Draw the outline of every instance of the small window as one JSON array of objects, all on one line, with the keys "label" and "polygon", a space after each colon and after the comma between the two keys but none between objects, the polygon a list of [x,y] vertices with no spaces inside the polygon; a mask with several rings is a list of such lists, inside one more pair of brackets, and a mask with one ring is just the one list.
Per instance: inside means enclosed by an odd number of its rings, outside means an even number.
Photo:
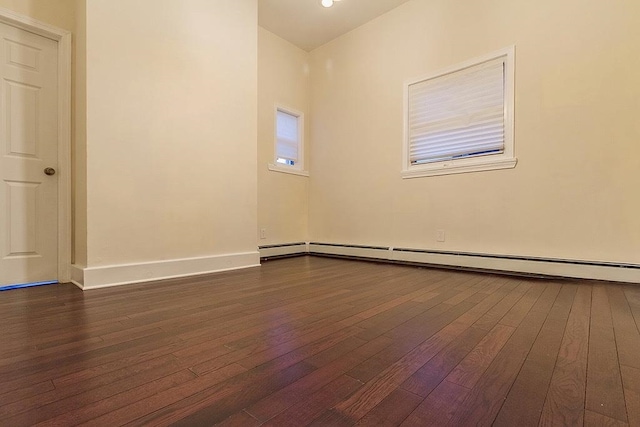
[{"label": "small window", "polygon": [[295,174],[308,175],[303,170],[303,163],[304,155],[303,151],[304,117],[302,113],[276,106],[275,113],[275,156],[273,165],[269,165],[269,169],[274,171],[294,173]]},{"label": "small window", "polygon": [[457,66],[431,76],[411,81],[405,85],[405,135],[403,168],[402,177],[407,178],[508,168],[514,167],[517,161],[514,156],[513,131],[513,95],[514,49],[510,48]]}]

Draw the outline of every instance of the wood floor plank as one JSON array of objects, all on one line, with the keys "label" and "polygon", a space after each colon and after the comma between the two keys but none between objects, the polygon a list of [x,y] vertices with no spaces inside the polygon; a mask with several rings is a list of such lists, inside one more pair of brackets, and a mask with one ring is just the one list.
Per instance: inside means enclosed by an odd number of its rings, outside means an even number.
[{"label": "wood floor plank", "polygon": [[606,288],[601,285],[593,286],[588,358],[585,409],[592,411],[623,422],[627,422],[626,408],[617,351],[610,306]]},{"label": "wood floor plank", "polygon": [[488,331],[473,326],[466,331],[453,341],[439,353],[430,360],[400,385],[400,389],[402,389],[424,398],[428,396],[486,335]]},{"label": "wood floor plank", "polygon": [[560,347],[540,420],[540,425],[582,425],[584,421],[584,412],[588,347],[592,289],[590,285],[582,284],[577,290]]},{"label": "wood floor plank", "polygon": [[498,426],[508,426],[534,424],[538,423],[546,397],[569,314],[577,289],[576,285],[569,284],[563,286],[547,318],[526,359],[493,425]]},{"label": "wood floor plank", "polygon": [[[517,304],[529,290],[532,286],[532,284],[525,281],[518,281],[511,284],[513,288],[506,297],[495,306],[480,319],[476,323],[474,327],[481,329],[490,330],[505,316],[511,311],[515,304]],[[538,285],[538,287],[542,293],[543,286]]]},{"label": "wood floor plank", "polygon": [[202,390],[183,399],[169,404],[165,402],[152,413],[137,420],[136,423],[167,423],[185,419],[185,422],[209,423],[218,422],[274,392],[311,373],[315,368],[303,360],[329,348],[343,340],[356,334],[360,329],[353,327],[347,327],[333,334],[315,337],[313,341],[274,358],[269,356],[268,362],[233,377],[218,386]]},{"label": "wood floor plank", "polygon": [[[309,346],[312,355],[332,346],[346,338],[356,335],[362,329],[351,326],[346,328],[341,325],[336,324],[327,326],[299,337],[296,339],[262,350],[241,359],[237,362],[245,368],[250,369],[292,352],[292,350]],[[316,351],[315,344],[319,340],[323,340],[322,347]],[[197,365],[192,368],[197,372],[201,372],[200,365]],[[291,341],[295,341],[294,345]]]},{"label": "wood floor plank", "polygon": [[341,375],[326,386],[319,390],[306,396],[284,411],[262,425],[266,427],[276,427],[285,426],[295,427],[308,424],[316,418],[328,408],[341,400],[346,398],[363,385],[361,382],[345,375]]},{"label": "wood floor plank", "polygon": [[238,365],[231,364],[226,367],[207,375],[199,376],[190,381],[163,390],[145,398],[131,402],[124,406],[112,409],[108,412],[98,417],[93,418],[84,424],[88,426],[123,425],[130,423],[135,423],[136,420],[151,416],[155,411],[206,390],[210,389],[227,380],[234,377],[240,373],[246,372],[246,370]]},{"label": "wood floor plank", "polygon": [[[45,419],[76,408],[111,396],[118,393],[148,382],[159,375],[168,375],[179,370],[172,356],[158,358],[100,376],[93,378],[85,383],[75,384],[65,387],[57,387],[49,392],[43,393],[0,407],[0,418],[7,418],[14,417],[13,421],[19,424],[17,414],[29,412],[29,420],[39,419],[41,415]],[[36,417],[32,413],[37,410],[41,414]]]},{"label": "wood floor plank", "polygon": [[135,420],[134,425],[162,425],[171,424],[177,426],[210,425],[220,422],[228,417],[279,389],[305,376],[315,370],[312,366],[302,361],[280,370],[274,371],[267,369],[252,370],[237,376],[233,377],[216,387],[205,390],[169,405],[165,404],[150,414]]},{"label": "wood floor plank", "polygon": [[443,328],[451,322],[470,309],[474,304],[466,302],[462,302],[456,306],[452,307],[447,304],[440,304],[428,313],[431,316],[416,316],[421,318],[422,322],[415,324],[414,319],[403,324],[395,329],[404,329],[409,323],[413,324],[410,331],[404,330],[397,334],[384,334],[394,340],[395,345],[391,346],[365,361],[348,372],[349,375],[365,383],[370,380],[414,349],[420,344]]},{"label": "wood floor plank", "polygon": [[[271,419],[304,398],[307,393],[314,392],[340,376],[354,366],[392,344],[392,340],[388,337],[380,336],[354,349],[354,350],[342,355],[322,366],[317,363],[313,364],[318,369],[301,379],[277,391],[246,408],[247,412],[257,419],[264,422]],[[305,360],[308,364],[312,357]]]},{"label": "wood floor plank", "polygon": [[402,296],[393,299],[377,306],[361,312],[356,315],[359,319],[364,320],[380,314],[392,309],[400,305],[413,300],[429,292],[430,289],[419,289],[417,290]]},{"label": "wood floor plank", "polygon": [[637,287],[609,283],[517,277],[310,256],[264,262],[262,267],[83,292],[69,284],[15,290],[0,294],[0,315],[3,325],[0,347],[0,426],[28,426],[115,425],[146,426],[217,424],[232,426],[285,425],[337,426],[370,425],[550,425],[640,425],[640,292]]},{"label": "wood floor plank", "polygon": [[518,302],[498,321],[505,326],[518,327],[527,315],[529,311],[536,303],[538,299],[547,288],[544,286],[532,286]]},{"label": "wood floor plank", "polygon": [[52,381],[46,381],[32,385],[16,390],[11,391],[0,395],[0,402],[5,406],[11,404],[15,402],[23,401],[37,395],[54,390],[55,388]]},{"label": "wood floor plank", "polygon": [[634,321],[634,317],[624,293],[622,286],[611,285],[606,287],[607,293],[609,299],[619,362],[620,364],[640,369],[640,336],[640,332]]},{"label": "wood floor plank", "polygon": [[629,425],[634,426],[640,425],[640,369],[625,366],[621,366],[621,370],[623,382],[625,399],[627,410]]},{"label": "wood floor plank", "polygon": [[349,418],[338,412],[332,409],[327,410],[321,414],[308,425],[310,427],[325,427],[329,426],[334,427],[351,427],[354,425],[353,421]]},{"label": "wood floor plank", "polygon": [[240,411],[230,416],[221,422],[216,425],[219,427],[255,427],[261,425],[262,423],[254,418],[250,415],[244,411]]},{"label": "wood floor plank", "polygon": [[[439,296],[424,304],[426,311],[397,326],[388,333],[398,344],[383,351],[351,370],[348,374],[364,382],[368,381],[377,375],[417,346],[427,338],[430,337],[477,303],[467,301],[474,296],[472,295],[454,305],[446,302],[459,291],[465,290],[482,283],[482,281],[473,280],[466,276],[461,276],[462,282],[450,282],[449,286],[455,286],[458,290],[445,291]],[[363,336],[362,332],[357,336]]]},{"label": "wood floor plank", "polygon": [[360,419],[394,390],[458,336],[468,328],[485,313],[505,296],[505,292],[495,292],[480,303],[467,311],[432,337],[421,344],[377,376],[374,380],[369,382],[350,398],[336,405],[336,410],[356,421]]},{"label": "wood floor plank", "polygon": [[629,426],[629,424],[613,418],[607,417],[601,414],[587,410],[585,411],[584,426],[587,427],[625,427]]},{"label": "wood floor plank", "polygon": [[500,351],[516,328],[497,324],[456,367],[447,377],[448,381],[459,385],[469,389],[473,388],[486,369]]},{"label": "wood floor plank", "polygon": [[[185,341],[183,347],[172,354],[183,360],[202,360],[204,353],[215,351],[224,346],[229,352],[233,351],[229,343],[246,339],[248,343],[254,344],[256,339],[272,331],[288,331],[297,326],[303,325],[313,320],[313,316],[301,310],[294,309],[288,312],[289,316],[269,316],[269,322],[264,322],[264,316],[245,316],[245,322],[226,322],[219,326],[211,326],[185,332],[179,331],[172,332],[179,336]],[[344,305],[332,308],[329,314],[333,314],[334,310],[340,311],[345,310]],[[236,345],[235,348],[246,348],[246,345]]]},{"label": "wood floor plank", "polygon": [[514,287],[502,300],[476,321],[472,327],[455,340],[441,352],[428,362],[402,384],[401,388],[423,397],[428,396],[440,383],[484,337],[513,306],[529,288],[529,284],[518,282]]},{"label": "wood floor plank", "polygon": [[634,317],[638,329],[640,329],[640,289],[636,286],[625,286],[624,289],[625,296],[628,302]]},{"label": "wood floor plank", "polygon": [[396,327],[421,314],[429,309],[423,304],[412,301],[401,305],[392,310],[357,324],[364,329],[357,337],[367,340],[373,339],[380,335],[392,330]]},{"label": "wood floor plank", "polygon": [[[286,352],[294,347],[289,343],[296,341],[295,336],[284,339],[274,339],[270,346],[269,341],[257,340],[248,342],[251,344],[234,351],[226,343],[230,340],[224,336],[199,344],[195,347],[182,349],[173,353],[185,366],[189,366],[196,372],[201,374],[213,371],[227,364],[253,357],[253,361],[245,360],[245,363],[255,363],[271,356],[277,357],[276,351],[270,354],[264,350],[273,349],[276,343],[280,343],[279,348]],[[320,324],[311,329],[307,329],[308,334],[303,336],[299,334],[301,338],[299,346],[319,336],[325,336],[328,330],[342,330],[337,326],[328,325]],[[260,336],[263,331],[269,329],[270,325],[276,327],[281,324],[270,321],[258,327],[236,332],[234,336]],[[341,319],[352,314],[358,309],[351,307],[349,310],[336,318]]]},{"label": "wood floor plank", "polygon": [[356,425],[359,426],[381,426],[392,427],[400,425],[415,409],[424,399],[421,397],[399,388],[391,393],[363,417]]},{"label": "wood floor plank", "polygon": [[347,373],[349,375],[363,382],[367,382],[370,380],[414,349],[427,338],[432,336],[461,314],[470,308],[468,305],[462,305],[449,311],[433,319],[413,335],[404,337],[403,339],[392,339],[396,345],[386,348],[375,355],[356,366]]},{"label": "wood floor plank", "polygon": [[490,425],[495,419],[541,328],[559,293],[560,285],[554,283],[550,283],[524,318],[520,321],[518,326],[505,345],[492,362],[463,402],[457,409],[452,419],[452,424],[463,425],[474,423],[481,425]]},{"label": "wood floor plank", "polygon": [[[400,425],[404,427],[441,426],[448,425],[451,421],[457,408],[465,399],[471,390],[448,381],[443,381],[438,386]],[[478,426],[483,424],[474,424]]]},{"label": "wood floor plank", "polygon": [[6,392],[47,380],[51,380],[60,376],[114,362],[128,358],[135,358],[155,356],[155,351],[164,354],[180,347],[183,342],[181,339],[166,334],[160,334],[120,345],[111,346],[95,350],[67,355],[57,359],[53,358],[49,361],[34,366],[16,370],[10,366],[3,370],[5,373],[4,378],[0,380],[0,393]]},{"label": "wood floor plank", "polygon": [[158,377],[141,385],[100,400],[85,404],[75,409],[70,409],[65,411],[59,415],[55,416],[48,415],[46,420],[37,424],[42,427],[68,426],[81,424],[106,415],[119,409],[162,392],[168,389],[174,388],[193,380],[196,376],[191,371],[183,370],[164,377]]}]

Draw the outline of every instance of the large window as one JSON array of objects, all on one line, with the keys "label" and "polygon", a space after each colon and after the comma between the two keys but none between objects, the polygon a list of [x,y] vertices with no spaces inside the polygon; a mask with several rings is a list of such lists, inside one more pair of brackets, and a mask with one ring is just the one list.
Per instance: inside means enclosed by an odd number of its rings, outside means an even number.
[{"label": "large window", "polygon": [[402,176],[406,178],[508,168],[514,167],[517,161],[514,155],[513,130],[514,52],[511,48],[453,67],[433,75],[410,81],[405,86],[405,132],[403,169]]},{"label": "large window", "polygon": [[269,169],[281,172],[285,172],[303,175],[307,175],[303,168],[304,164],[304,146],[303,142],[304,128],[304,115],[300,112],[277,106],[275,110],[275,148],[274,165],[269,165]]}]

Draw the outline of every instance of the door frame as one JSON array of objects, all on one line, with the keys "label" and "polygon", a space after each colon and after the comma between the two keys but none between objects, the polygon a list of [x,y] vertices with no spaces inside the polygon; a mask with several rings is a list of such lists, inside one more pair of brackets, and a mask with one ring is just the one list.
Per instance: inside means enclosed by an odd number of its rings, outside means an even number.
[{"label": "door frame", "polygon": [[57,281],[62,282],[70,282],[71,251],[72,245],[71,172],[71,93],[72,81],[71,76],[72,66],[71,62],[72,56],[71,32],[53,26],[5,8],[0,8],[0,22],[41,36],[57,42],[58,48],[58,133],[57,137],[58,161],[58,249]]}]

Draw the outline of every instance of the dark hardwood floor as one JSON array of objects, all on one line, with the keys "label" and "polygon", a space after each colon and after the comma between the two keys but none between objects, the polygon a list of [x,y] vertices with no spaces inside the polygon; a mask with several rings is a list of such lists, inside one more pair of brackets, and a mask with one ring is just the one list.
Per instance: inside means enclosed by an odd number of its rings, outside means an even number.
[{"label": "dark hardwood floor", "polygon": [[640,287],[595,282],[531,279],[313,257],[302,257],[265,262],[261,268],[85,292],[66,284],[0,292],[0,426],[144,425],[317,426],[383,425],[390,426],[494,425],[501,426],[558,425],[640,425]]}]

